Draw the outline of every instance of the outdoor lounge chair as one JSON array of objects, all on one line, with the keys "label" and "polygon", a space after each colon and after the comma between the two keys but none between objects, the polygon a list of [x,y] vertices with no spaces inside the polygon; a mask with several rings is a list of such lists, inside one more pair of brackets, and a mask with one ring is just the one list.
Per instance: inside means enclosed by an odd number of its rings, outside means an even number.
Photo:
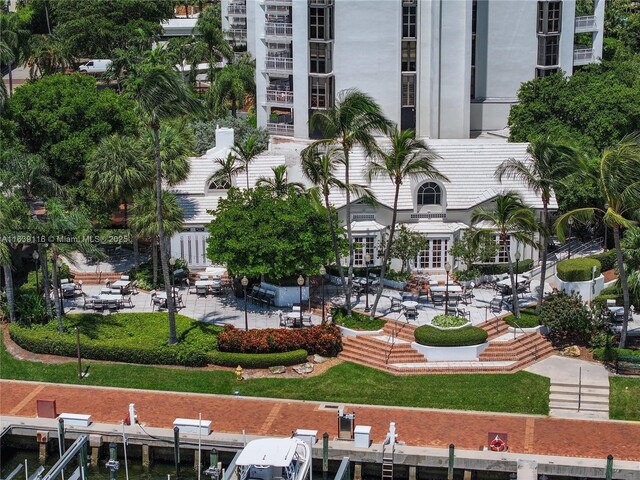
[{"label": "outdoor lounge chair", "polygon": [[155,311],[156,307],[159,309],[163,309],[166,308],[166,299],[162,298],[157,298],[159,297],[155,296],[152,299],[152,311]]},{"label": "outdoor lounge chair", "polygon": [[198,297],[206,297],[208,293],[207,287],[205,286],[196,286],[196,293]]}]

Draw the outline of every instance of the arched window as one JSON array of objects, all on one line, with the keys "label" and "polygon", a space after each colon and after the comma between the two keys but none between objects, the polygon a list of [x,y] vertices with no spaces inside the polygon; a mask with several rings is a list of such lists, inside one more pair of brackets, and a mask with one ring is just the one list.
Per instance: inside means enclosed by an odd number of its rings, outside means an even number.
[{"label": "arched window", "polygon": [[417,193],[417,201],[418,205],[440,205],[442,193],[439,185],[433,182],[427,182],[420,186]]},{"label": "arched window", "polygon": [[228,190],[231,186],[228,181],[221,179],[216,180],[212,180],[209,185],[209,190]]}]

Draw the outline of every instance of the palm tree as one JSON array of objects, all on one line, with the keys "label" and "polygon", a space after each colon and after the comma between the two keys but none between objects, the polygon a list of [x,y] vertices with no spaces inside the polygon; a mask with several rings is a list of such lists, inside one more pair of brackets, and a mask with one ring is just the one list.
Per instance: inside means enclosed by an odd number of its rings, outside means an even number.
[{"label": "palm tree", "polygon": [[[380,176],[387,176],[395,188],[390,231],[381,268],[380,279],[381,285],[385,277],[387,266],[390,260],[390,255],[396,227],[397,209],[400,188],[404,181],[414,179],[427,178],[448,181],[447,177],[441,174],[433,163],[440,157],[423,141],[415,138],[415,132],[411,130],[400,131],[397,126],[389,133],[390,148],[386,151],[381,150],[371,162],[368,168],[368,175],[369,181]],[[382,293],[382,288],[379,288],[372,307],[371,316],[375,316],[376,308]]]},{"label": "palm tree", "polygon": [[[10,64],[10,75],[11,73],[11,65],[14,61],[15,57],[8,44],[4,40],[0,39],[0,64]],[[1,111],[9,95],[6,89],[5,81],[0,81],[0,111]]]},{"label": "palm tree", "polygon": [[255,61],[246,57],[234,63],[229,64],[222,68],[215,76],[214,82],[208,90],[206,99],[209,109],[213,112],[214,116],[225,116],[227,112],[227,105],[230,105],[231,114],[233,118],[237,118],[237,109],[245,106],[245,97],[248,95],[255,96]]},{"label": "palm tree", "polygon": [[553,142],[550,138],[542,140],[535,140],[526,148],[530,158],[524,161],[513,158],[507,159],[496,169],[495,176],[500,182],[504,177],[519,180],[530,189],[540,196],[543,207],[542,227],[541,232],[543,237],[542,246],[542,259],[540,275],[540,284],[537,303],[537,312],[541,308],[546,278],[548,250],[548,241],[550,228],[549,221],[549,205],[555,186],[566,177],[575,172],[578,163],[578,153],[574,148]]},{"label": "palm tree", "polygon": [[213,182],[220,188],[226,189],[231,188],[234,178],[239,174],[244,171],[244,166],[240,164],[236,157],[230,151],[226,158],[219,158],[215,159],[214,164],[220,167],[211,175],[207,181],[208,184]]},{"label": "palm tree", "polygon": [[[162,178],[168,185],[173,186],[183,181],[188,177],[190,170],[190,165],[189,158],[193,153],[193,149],[195,140],[193,132],[186,123],[171,122],[161,125],[159,132]],[[155,144],[154,133],[152,129],[146,129],[141,136],[140,141],[144,155],[146,155],[153,166],[155,157]],[[155,171],[151,171],[148,178],[150,184],[155,177]]]},{"label": "palm tree", "polygon": [[271,168],[274,174],[274,178],[259,177],[256,182],[256,187],[264,187],[276,197],[283,197],[290,193],[300,195],[304,190],[304,184],[297,182],[288,182],[287,177],[287,169],[286,165],[280,165]]},{"label": "palm tree", "polygon": [[0,57],[2,57],[2,63],[10,65],[9,74],[9,94],[13,94],[13,80],[11,64],[15,62],[19,64],[23,63],[29,56],[29,42],[31,34],[29,30],[21,27],[18,15],[14,14],[2,14],[0,17],[0,32],[2,32],[2,39],[0,40],[0,52],[6,47],[10,56],[0,53]]},{"label": "palm tree", "polygon": [[[143,189],[134,195],[130,215],[130,224],[138,232],[141,237],[150,239],[152,244],[152,254],[153,284],[157,285],[157,253],[159,241],[157,217],[157,198],[154,190],[151,186]],[[168,238],[182,230],[183,226],[183,209],[179,206],[176,195],[166,190],[162,192],[163,228]]]},{"label": "palm tree", "polygon": [[[351,193],[366,198],[370,198],[373,204],[375,198],[368,188],[355,184],[346,185],[335,175],[337,167],[344,164],[342,150],[336,147],[330,147],[326,149],[322,147],[303,149],[302,156],[302,173],[314,186],[309,192],[314,200],[321,198],[324,202],[324,208],[327,214],[331,238],[335,256],[335,260],[343,288],[347,293],[347,284],[341,260],[342,256],[341,249],[337,232],[338,226],[335,211],[330,202],[330,194],[332,189],[343,191],[349,189]],[[320,204],[320,200],[315,200]]]},{"label": "palm tree", "polygon": [[556,222],[556,232],[563,241],[570,217],[582,221],[588,221],[592,220],[596,212],[603,214],[603,221],[606,227],[611,228],[613,232],[620,283],[623,292],[624,310],[623,324],[619,344],[621,348],[625,348],[626,342],[630,305],[630,295],[626,269],[624,263],[621,241],[621,229],[632,227],[635,222],[631,219],[640,207],[640,132],[626,136],[614,146],[604,149],[601,158],[600,168],[595,179],[606,201],[605,208],[579,208],[561,215]]},{"label": "palm tree", "polygon": [[491,210],[481,207],[473,210],[471,220],[473,224],[484,223],[488,224],[489,228],[480,228],[474,229],[472,239],[475,243],[481,241],[483,235],[493,234],[497,233],[501,250],[507,252],[507,259],[511,285],[514,316],[518,319],[520,315],[517,292],[514,276],[514,270],[507,242],[510,237],[518,243],[526,245],[537,246],[534,236],[539,230],[534,211],[529,206],[525,205],[519,195],[515,192],[507,192],[496,197],[495,209]]},{"label": "palm tree", "polygon": [[[165,237],[162,201],[162,189],[163,169],[161,153],[160,132],[161,120],[181,115],[189,111],[199,108],[199,104],[190,94],[176,72],[168,68],[143,62],[132,75],[125,79],[125,93],[136,101],[140,110],[143,114],[148,125],[153,130],[154,150],[156,166],[155,179],[157,218],[162,270],[166,292],[171,292],[171,284],[168,266],[166,235]],[[172,345],[177,342],[175,319],[175,306],[171,295],[167,295],[167,305],[169,321],[169,336],[168,343]]]},{"label": "palm tree", "polygon": [[10,322],[15,322],[16,320],[15,295],[14,290],[12,268],[13,268],[11,255],[8,246],[4,243],[0,243],[0,266],[3,270],[5,283],[5,292]]},{"label": "palm tree", "polygon": [[32,80],[39,76],[51,75],[61,70],[74,64],[75,60],[73,56],[69,51],[67,46],[63,39],[53,34],[49,35],[35,35],[31,37],[29,48],[29,56],[25,61],[30,67],[30,76]]},{"label": "palm tree", "polygon": [[638,308],[640,308],[640,227],[636,226],[626,231],[621,243],[623,250],[625,261],[625,271],[629,272],[628,279],[631,301]]},{"label": "palm tree", "polygon": [[193,56],[194,65],[202,61],[209,64],[208,80],[213,84],[217,63],[225,59],[228,63],[233,61],[234,53],[232,47],[225,38],[221,22],[222,16],[220,3],[215,4],[207,7],[201,11],[196,24],[196,29],[199,35],[200,44],[195,46]]},{"label": "palm tree", "polygon": [[[341,148],[345,170],[344,184],[348,187],[350,183],[350,170],[349,155],[354,147],[361,146],[368,154],[372,154],[377,148],[374,137],[375,133],[387,131],[390,123],[384,116],[380,107],[370,96],[355,89],[340,91],[335,107],[325,110],[315,110],[309,121],[311,131],[319,130],[324,138],[313,143],[309,148],[316,148],[322,145],[327,146],[336,145]],[[348,314],[351,315],[351,304],[352,278],[354,258],[354,249],[351,225],[351,189],[346,188],[346,203],[345,207],[347,234],[349,245],[349,261],[346,294],[346,303]]]},{"label": "palm tree", "polygon": [[248,170],[249,164],[267,149],[256,134],[253,134],[246,137],[244,141],[236,141],[234,145],[231,149],[231,152],[236,159],[238,161],[242,164],[242,168],[246,175],[246,188],[249,189],[249,179]]}]

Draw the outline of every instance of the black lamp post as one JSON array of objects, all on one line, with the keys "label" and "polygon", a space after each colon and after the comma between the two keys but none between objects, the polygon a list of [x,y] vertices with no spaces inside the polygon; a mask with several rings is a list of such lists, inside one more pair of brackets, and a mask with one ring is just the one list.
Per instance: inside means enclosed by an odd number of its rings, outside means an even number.
[{"label": "black lamp post", "polygon": [[303,323],[302,310],[302,288],[305,282],[304,276],[300,275],[297,279],[297,283],[299,287],[300,307],[300,311],[299,322],[300,322],[299,326],[302,327]]},{"label": "black lamp post", "polygon": [[39,258],[39,254],[37,251],[33,251],[32,257],[35,263],[36,283],[36,290],[39,295],[40,292],[38,274],[39,264],[38,260]]},{"label": "black lamp post", "polygon": [[324,281],[324,277],[326,273],[326,269],[324,266],[320,266],[319,272],[321,277],[321,286],[322,308],[322,323],[324,324],[326,320],[325,313],[325,302]]},{"label": "black lamp post", "polygon": [[245,331],[248,331],[248,324],[247,303],[247,287],[249,282],[246,276],[242,276],[244,277],[241,280],[241,284],[243,288],[244,294],[244,307],[245,327]]},{"label": "black lamp post", "polygon": [[515,279],[516,297],[517,295],[518,283],[519,263],[521,256],[520,251],[516,249],[515,256],[516,264]]},{"label": "black lamp post", "polygon": [[365,285],[365,312],[370,312],[369,301],[369,266],[371,259],[370,253],[366,253],[364,258],[365,260],[365,270],[366,274]]},{"label": "black lamp post", "polygon": [[572,234],[572,228],[574,221],[574,220],[571,216],[568,220],[569,230],[569,236],[568,255],[568,259],[572,258],[571,257],[571,245],[570,241]]},{"label": "black lamp post", "polygon": [[449,274],[451,270],[451,264],[448,262],[445,263],[446,281],[445,302],[445,315],[448,315],[449,297]]}]

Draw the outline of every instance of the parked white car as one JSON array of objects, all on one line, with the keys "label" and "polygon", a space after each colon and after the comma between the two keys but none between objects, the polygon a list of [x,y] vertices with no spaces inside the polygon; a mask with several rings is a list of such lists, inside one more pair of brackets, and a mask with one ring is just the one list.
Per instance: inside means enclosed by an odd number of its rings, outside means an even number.
[{"label": "parked white car", "polygon": [[79,66],[78,71],[81,73],[97,74],[104,73],[110,68],[112,62],[108,59],[92,59],[86,63]]}]

